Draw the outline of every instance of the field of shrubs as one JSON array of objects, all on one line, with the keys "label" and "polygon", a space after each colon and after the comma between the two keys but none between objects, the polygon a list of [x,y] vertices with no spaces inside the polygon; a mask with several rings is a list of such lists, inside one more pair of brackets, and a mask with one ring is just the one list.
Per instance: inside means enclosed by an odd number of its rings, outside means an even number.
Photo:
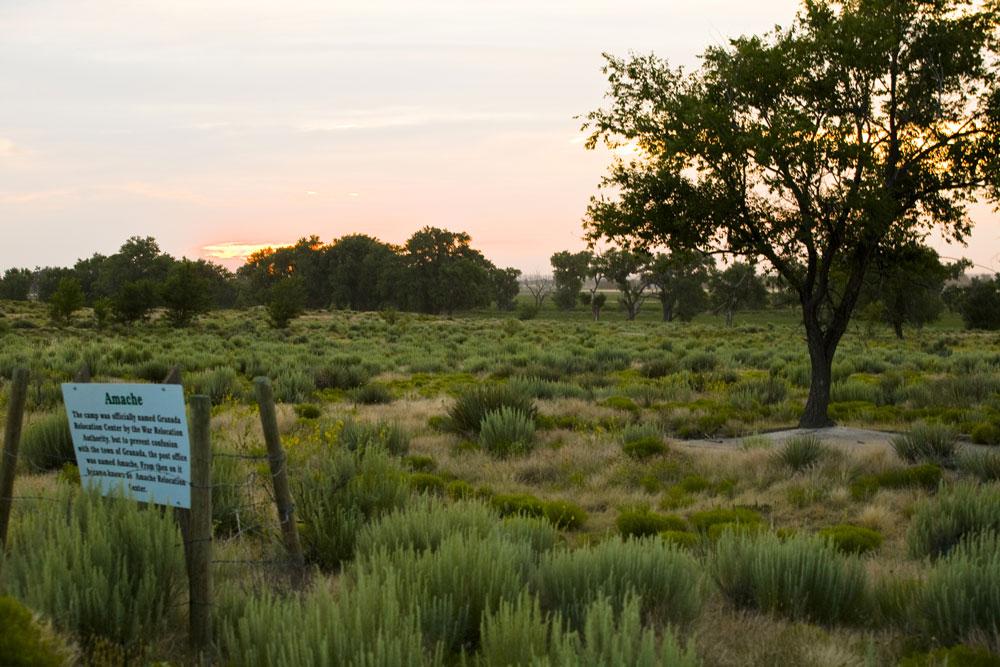
[{"label": "field of shrubs", "polygon": [[[213,402],[214,661],[234,665],[1000,665],[1000,448],[1000,336],[941,325],[898,340],[888,330],[852,329],[835,360],[832,415],[841,425],[892,433],[880,438],[830,439],[821,432],[767,437],[768,432],[795,427],[808,391],[809,364],[794,313],[746,314],[730,328],[707,316],[688,324],[539,317],[528,320],[484,314],[450,318],[397,313],[311,312],[281,331],[270,328],[261,309],[217,312],[180,331],[158,321],[98,330],[82,315],[70,327],[52,328],[41,304],[0,303],[0,408],[14,368],[28,366],[32,376],[8,550],[0,562],[0,660],[23,665],[185,663],[187,598],[182,539],[171,515],[121,499],[102,499],[80,488],[59,388],[85,364],[96,381],[160,381],[179,363],[186,394],[206,394]],[[297,586],[282,549],[253,391],[258,376],[272,379],[296,513],[310,576]]]}]

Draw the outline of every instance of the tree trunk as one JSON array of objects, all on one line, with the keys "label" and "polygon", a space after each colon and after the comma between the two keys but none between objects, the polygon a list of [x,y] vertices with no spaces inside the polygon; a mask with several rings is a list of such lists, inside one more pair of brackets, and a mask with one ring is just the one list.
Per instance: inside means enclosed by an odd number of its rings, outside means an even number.
[{"label": "tree trunk", "polygon": [[900,340],[904,340],[903,327],[903,323],[899,321],[894,321],[892,324],[896,337]]},{"label": "tree trunk", "polygon": [[[812,333],[807,326],[808,345],[810,356],[811,368],[810,389],[804,412],[799,423],[799,428],[823,428],[835,425],[828,415],[828,410],[832,380],[832,365],[833,353],[827,351],[821,336]],[[814,336],[819,340],[813,340]]]},{"label": "tree trunk", "polygon": [[671,322],[673,318],[673,304],[671,300],[661,299],[662,307],[662,314],[664,322]]}]

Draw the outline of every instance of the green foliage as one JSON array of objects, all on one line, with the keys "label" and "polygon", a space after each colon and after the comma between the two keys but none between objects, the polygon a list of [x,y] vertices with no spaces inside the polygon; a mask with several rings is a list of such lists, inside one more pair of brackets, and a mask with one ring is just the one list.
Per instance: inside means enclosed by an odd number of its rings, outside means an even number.
[{"label": "green foliage", "polygon": [[667,450],[667,446],[659,429],[650,424],[640,423],[627,425],[621,436],[623,453],[633,459],[642,460],[665,453]]},{"label": "green foliage", "polygon": [[30,610],[10,596],[0,596],[0,626],[4,629],[0,636],[0,663],[6,667],[60,667],[68,662],[68,650],[63,646],[35,620]]},{"label": "green foliage", "polygon": [[317,405],[305,403],[307,404],[299,404],[294,406],[294,413],[301,419],[311,420],[318,419],[322,414],[322,409]]},{"label": "green foliage", "polygon": [[448,497],[454,500],[468,499],[473,497],[475,494],[474,488],[467,482],[463,480],[455,480],[448,483],[446,487],[446,493]]},{"label": "green foliage", "polygon": [[273,327],[279,329],[287,328],[291,321],[301,315],[305,308],[307,296],[305,282],[301,277],[291,276],[280,280],[271,287],[267,295],[267,311],[270,322]]},{"label": "green foliage", "polygon": [[399,456],[406,454],[409,449],[410,438],[408,434],[398,423],[386,421],[379,421],[372,423],[348,419],[344,422],[337,441],[350,451],[363,452],[372,449],[381,449],[391,454]]},{"label": "green foliage", "polygon": [[491,505],[498,511],[500,515],[505,517],[515,515],[534,517],[545,517],[545,503],[539,499],[528,494],[495,494],[490,499]]},{"label": "green foliage", "polygon": [[404,461],[411,470],[415,472],[433,472],[437,467],[437,463],[433,457],[425,455],[412,455],[405,457]]},{"label": "green foliage", "polygon": [[732,385],[728,390],[730,403],[740,409],[751,409],[757,406],[778,404],[786,399],[788,388],[784,380],[778,377],[768,376],[769,377],[744,380]]},{"label": "green foliage", "polygon": [[167,318],[174,326],[183,327],[190,325],[197,316],[208,311],[213,302],[210,281],[200,273],[197,263],[183,258],[172,266],[164,282],[161,294],[163,303],[167,310]]},{"label": "green foliage", "polygon": [[1000,481],[1000,453],[993,451],[962,451],[957,458],[958,468],[963,472],[973,475],[982,481],[987,482]]},{"label": "green foliage", "polygon": [[48,470],[55,470],[76,462],[75,453],[70,431],[69,421],[64,410],[46,414],[30,423],[23,432],[19,456],[29,471]]},{"label": "green foliage", "polygon": [[538,568],[535,586],[544,609],[561,613],[572,628],[580,629],[585,624],[588,605],[606,596],[615,610],[621,610],[633,594],[641,594],[641,614],[646,621],[655,619],[662,623],[685,624],[694,621],[701,609],[704,598],[700,568],[690,555],[657,537],[643,539],[625,540],[615,537],[596,545],[574,549],[557,549],[543,556]]},{"label": "green foliage", "polygon": [[1000,656],[994,654],[983,648],[963,645],[958,645],[948,648],[939,648],[927,653],[908,656],[899,662],[897,667],[1000,667]]},{"label": "green foliage", "polygon": [[664,530],[659,533],[659,537],[665,541],[677,547],[687,549],[695,548],[701,541],[698,534],[682,530]]},{"label": "green foliage", "polygon": [[954,430],[946,425],[918,422],[913,425],[908,433],[896,436],[892,440],[893,448],[899,458],[910,463],[935,463],[940,465],[947,466],[951,464],[955,455],[957,436]]},{"label": "green foliage", "polygon": [[498,529],[501,525],[498,513],[483,502],[470,500],[447,503],[438,498],[426,496],[416,498],[411,502],[382,516],[362,529],[357,537],[357,555],[364,557],[370,556],[381,550],[388,551],[409,550],[419,552],[437,549],[444,540],[452,536],[483,537]]},{"label": "green foliage", "polygon": [[640,599],[631,595],[619,611],[607,598],[601,598],[587,605],[580,634],[570,629],[560,614],[544,614],[536,597],[523,594],[513,601],[502,601],[497,611],[484,617],[482,631],[481,663],[485,665],[548,665],[566,667],[581,665],[633,665],[639,667],[695,667],[701,664],[692,646],[682,647],[672,630],[666,630],[660,636],[642,623]]},{"label": "green foliage", "polygon": [[478,436],[484,417],[503,408],[513,409],[526,416],[533,422],[537,414],[537,410],[532,399],[508,385],[478,385],[460,394],[448,412],[451,428],[460,433]]},{"label": "green foliage", "polygon": [[[186,389],[192,394],[201,394],[209,397],[213,405],[219,405],[227,400],[237,397],[240,391],[240,377],[236,370],[228,366],[223,366],[195,373],[189,374],[185,379]],[[157,380],[161,380],[167,374],[163,373]],[[159,373],[159,367],[155,371]]]},{"label": "green foliage", "polygon": [[682,364],[687,370],[698,373],[703,373],[710,372],[716,369],[720,362],[718,356],[710,352],[697,352],[686,356],[682,360]]},{"label": "green foliage", "polygon": [[830,453],[830,448],[822,442],[820,438],[814,435],[799,435],[787,439],[783,445],[775,453],[776,460],[796,472],[800,472],[813,466]]},{"label": "green foliage", "polygon": [[93,307],[93,311],[96,324],[99,328],[103,329],[110,323],[112,315],[114,311],[113,301],[107,297],[102,297],[94,300]]},{"label": "green foliage", "polygon": [[410,487],[415,493],[444,496],[446,492],[446,480],[439,476],[431,473],[415,472],[409,474],[408,479]]},{"label": "green foliage", "polygon": [[758,512],[745,508],[733,507],[735,508],[718,508],[692,513],[688,519],[692,527],[702,533],[706,533],[716,524],[758,524],[762,522],[762,517]]},{"label": "green foliage", "polygon": [[42,504],[18,516],[12,527],[8,551],[0,574],[4,588],[31,607],[44,613],[61,630],[73,633],[85,643],[102,637],[127,648],[137,648],[163,631],[174,615],[175,605],[185,587],[181,537],[171,516],[152,508],[141,509],[135,502],[116,498],[107,499],[75,487],[63,487],[67,496],[58,502]]},{"label": "green foliage", "polygon": [[946,644],[956,643],[977,637],[996,647],[1000,634],[997,620],[1000,616],[1000,538],[992,531],[970,536],[955,547],[950,553],[935,564],[927,578],[920,597],[919,608],[920,618],[925,622],[927,634]]},{"label": "green foliage", "polygon": [[479,442],[482,448],[494,456],[502,458],[524,454],[530,452],[534,445],[535,431],[535,425],[531,414],[516,408],[503,406],[498,409],[487,413],[483,416],[479,429]]},{"label": "green foliage", "polygon": [[57,324],[67,324],[72,317],[73,313],[82,308],[85,302],[85,296],[78,280],[72,277],[65,277],[60,280],[57,290],[49,297],[49,315]]},{"label": "green foliage", "polygon": [[149,313],[159,302],[159,286],[149,279],[144,278],[135,281],[123,283],[112,298],[111,307],[116,318],[120,321],[126,323],[132,323],[145,320]]},{"label": "green foliage", "polygon": [[979,277],[973,278],[968,285],[959,292],[956,304],[967,329],[995,330],[1000,328],[1000,282],[995,275],[993,278]]},{"label": "green foliage", "polygon": [[855,557],[842,555],[831,543],[822,538],[798,535],[782,540],[770,533],[758,532],[727,531],[719,538],[711,564],[712,574],[722,593],[735,607],[755,609],[793,619],[824,623],[850,622],[861,619],[867,608],[867,586],[864,568]]},{"label": "green foliage", "polygon": [[680,516],[659,514],[645,510],[628,510],[620,513],[616,520],[616,526],[620,534],[624,537],[648,537],[668,530],[683,531],[688,527],[686,523]]},{"label": "green foliage", "polygon": [[970,432],[970,436],[973,442],[977,444],[990,445],[1000,444],[1000,430],[995,423],[989,422],[983,422],[975,425]]},{"label": "green foliage", "polygon": [[543,510],[545,518],[554,526],[561,529],[567,529],[571,530],[579,528],[585,523],[588,517],[587,513],[583,508],[576,504],[569,501],[559,500],[550,500],[543,503]]},{"label": "green foliage", "polygon": [[935,491],[939,486],[942,476],[942,470],[940,466],[930,463],[925,463],[905,468],[888,470],[882,473],[876,474],[863,475],[851,483],[850,490],[852,497],[856,500],[862,500],[872,497],[879,489],[920,488],[930,491]]},{"label": "green foliage", "polygon": [[355,452],[340,450],[326,452],[310,461],[303,469],[297,466],[292,480],[293,492],[302,526],[301,531],[304,551],[308,560],[326,569],[333,569],[352,557],[358,533],[366,523],[403,506],[409,497],[409,487],[404,473],[393,464],[385,453],[376,448],[366,448]]},{"label": "green foliage", "polygon": [[930,557],[935,558],[945,555],[964,539],[991,531],[1000,531],[1000,488],[994,485],[983,485],[959,484],[941,492],[934,498],[921,500],[915,507],[907,535],[907,541],[910,555],[915,558]]},{"label": "green foliage", "polygon": [[317,389],[343,389],[348,390],[361,388],[368,382],[369,374],[363,366],[357,363],[353,363],[349,360],[337,359],[318,368],[314,374],[314,382]]},{"label": "green foliage", "polygon": [[392,402],[393,398],[392,394],[386,386],[382,384],[371,382],[352,390],[350,396],[355,403],[366,405],[372,405],[387,404]]},{"label": "green foliage", "polygon": [[862,554],[877,550],[881,545],[884,539],[880,533],[874,530],[854,525],[841,524],[821,529],[818,534],[822,537],[830,540],[840,552],[852,554]]}]

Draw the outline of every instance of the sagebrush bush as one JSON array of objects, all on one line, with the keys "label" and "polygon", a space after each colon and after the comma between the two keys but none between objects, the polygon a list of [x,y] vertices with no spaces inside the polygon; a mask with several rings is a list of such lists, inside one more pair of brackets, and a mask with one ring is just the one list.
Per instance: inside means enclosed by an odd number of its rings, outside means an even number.
[{"label": "sagebrush bush", "polygon": [[396,585],[400,595],[400,602],[420,619],[425,642],[431,645],[440,642],[451,654],[478,647],[480,627],[485,614],[495,612],[502,599],[515,599],[524,587],[534,562],[534,552],[528,543],[514,540],[505,535],[495,532],[485,536],[453,535],[444,539],[435,550],[416,551],[411,549],[379,550],[358,560],[356,570],[360,577],[370,577],[386,586]]},{"label": "sagebrush bush", "polygon": [[908,433],[895,436],[891,441],[893,449],[899,458],[910,463],[934,463],[946,466],[951,464],[955,454],[957,443],[957,435],[951,427],[940,424],[930,424],[918,422],[913,425]]},{"label": "sagebrush bush", "polygon": [[994,646],[1000,642],[1000,541],[996,532],[989,532],[970,536],[935,564],[927,578],[920,595],[920,615],[926,624],[926,632],[942,643],[949,644],[977,638]]},{"label": "sagebrush bush", "polygon": [[961,451],[956,460],[958,469],[965,473],[970,474],[985,482],[1000,481],[1000,453],[992,451]]},{"label": "sagebrush bush", "polygon": [[359,364],[353,364],[347,361],[336,360],[321,367],[314,371],[313,382],[316,389],[339,389],[348,390],[360,387],[368,381],[369,375],[365,368]]},{"label": "sagebrush bush", "polygon": [[880,532],[864,527],[845,524],[840,524],[822,529],[818,532],[819,536],[829,540],[840,551],[846,553],[861,554],[877,550],[881,545],[884,539]]},{"label": "sagebrush bush", "polygon": [[487,413],[483,416],[479,430],[479,442],[483,449],[493,455],[501,458],[529,453],[533,448],[535,437],[535,424],[533,418],[527,413],[517,408],[503,406],[498,409]]},{"label": "sagebrush bush", "polygon": [[788,387],[783,379],[772,376],[743,380],[732,385],[728,390],[729,401],[735,407],[742,409],[751,409],[759,405],[773,405],[783,402],[787,396]]},{"label": "sagebrush bush", "polygon": [[864,568],[858,558],[841,554],[824,538],[798,535],[782,540],[770,533],[748,533],[730,530],[719,537],[711,563],[711,572],[720,590],[730,603],[739,608],[755,609],[793,619],[824,623],[850,622],[860,620],[867,609],[867,584]]},{"label": "sagebrush bush", "polygon": [[776,460],[781,464],[797,472],[804,470],[815,465],[830,452],[830,448],[822,442],[819,437],[812,435],[799,435],[788,438],[775,453]]},{"label": "sagebrush bush", "polygon": [[576,529],[582,526],[586,521],[588,517],[587,513],[583,508],[576,504],[569,501],[557,500],[551,500],[543,502],[543,509],[545,518],[554,526],[561,529]]},{"label": "sagebrush bush", "polygon": [[1000,667],[1000,657],[984,648],[976,646],[959,645],[947,648],[940,648],[924,653],[907,656],[898,663],[897,667]]},{"label": "sagebrush bush", "polygon": [[704,597],[700,566],[690,555],[657,537],[628,540],[613,538],[596,545],[571,549],[556,549],[543,556],[537,570],[534,586],[545,610],[560,612],[573,628],[580,629],[585,622],[587,606],[606,595],[616,610],[622,609],[631,594],[642,594],[641,608],[644,618],[675,624],[684,624],[694,621],[701,609]]},{"label": "sagebrush bush", "polygon": [[872,497],[879,489],[922,488],[928,491],[935,491],[939,486],[942,476],[942,468],[935,464],[926,463],[904,468],[891,469],[879,474],[863,475],[852,482],[849,488],[852,496],[855,500],[862,500]]},{"label": "sagebrush bush", "polygon": [[0,572],[3,588],[32,608],[44,613],[59,629],[73,634],[85,644],[102,637],[127,648],[136,648],[164,634],[177,610],[176,603],[186,588],[181,536],[171,516],[154,508],[140,508],[137,503],[119,498],[101,498],[98,493],[65,486],[59,502],[45,503],[17,515],[11,527],[8,552]]},{"label": "sagebrush bush", "polygon": [[23,432],[19,453],[19,457],[28,471],[33,472],[61,469],[66,463],[76,463],[75,453],[71,436],[69,421],[65,411],[61,411],[47,414],[27,425]]},{"label": "sagebrush bush", "polygon": [[386,421],[378,421],[373,423],[363,422],[352,419],[346,419],[338,435],[338,442],[350,451],[361,452],[374,448],[383,450],[391,454],[400,456],[408,453],[410,442],[410,436],[398,423]]},{"label": "sagebrush bush", "polygon": [[410,487],[415,493],[420,494],[443,496],[446,492],[446,480],[440,476],[431,473],[416,472],[408,474],[408,480]]},{"label": "sagebrush bush", "polygon": [[580,665],[632,665],[638,667],[695,667],[701,664],[692,645],[682,647],[673,631],[668,629],[659,634],[642,623],[640,598],[631,595],[619,610],[606,598],[601,598],[589,604],[585,610],[581,633],[570,630],[560,614],[545,614],[536,598],[523,593],[512,601],[503,601],[495,613],[485,615],[481,631],[482,643],[479,659],[482,665],[546,665],[565,667]]},{"label": "sagebrush bush", "polygon": [[518,392],[516,388],[509,385],[479,385],[459,395],[455,402],[448,411],[449,425],[455,431],[469,435],[478,435],[484,417],[503,408],[517,410],[534,422],[538,411],[529,395]]},{"label": "sagebrush bush", "polygon": [[724,524],[760,524],[763,519],[758,512],[745,508],[733,507],[735,508],[716,508],[692,513],[688,519],[692,527],[701,533],[707,533],[713,525]]},{"label": "sagebrush bush", "polygon": [[545,517],[545,503],[538,498],[529,494],[495,494],[490,499],[490,503],[503,517],[515,515],[535,517]]},{"label": "sagebrush bush", "polygon": [[306,419],[308,420],[317,419],[322,415],[322,411],[320,407],[314,404],[307,404],[299,404],[293,407],[295,414],[301,419]]},{"label": "sagebrush bush", "polygon": [[357,554],[368,556],[380,549],[390,550],[409,549],[418,552],[435,549],[444,539],[457,534],[469,536],[484,536],[496,528],[500,521],[498,513],[483,502],[472,500],[448,503],[434,497],[421,497],[415,499],[406,506],[393,510],[363,528],[357,538]]},{"label": "sagebrush bush", "polygon": [[991,531],[1000,531],[1000,487],[993,485],[982,485],[960,484],[940,493],[935,498],[921,500],[915,508],[907,534],[907,541],[910,555],[916,558],[929,557],[936,558],[946,554],[966,537]]},{"label": "sagebrush bush", "polygon": [[686,530],[687,524],[681,517],[674,515],[667,515],[655,513],[648,510],[627,510],[620,513],[616,519],[616,526],[619,533],[624,537],[648,537],[668,530],[681,531]]},{"label": "sagebrush bush", "polygon": [[665,453],[667,449],[662,433],[658,427],[649,423],[637,423],[626,426],[621,433],[622,449],[625,454],[631,458],[642,460]]},{"label": "sagebrush bush", "polygon": [[352,665],[370,667],[393,667],[404,664],[443,665],[442,648],[438,645],[425,643],[417,618],[402,601],[399,589],[403,583],[389,576],[377,579],[363,576],[333,596],[325,586],[318,585],[301,596],[280,597],[272,593],[251,596],[217,613],[217,641],[228,663],[236,665],[267,665],[271,667],[325,667],[329,665]]},{"label": "sagebrush bush", "polygon": [[[209,397],[213,405],[218,405],[229,399],[236,397],[241,393],[239,373],[235,369],[228,366],[223,366],[217,368],[190,374],[185,378],[185,388],[193,394],[205,395]],[[160,376],[156,381],[162,381],[164,376]]]},{"label": "sagebrush bush", "polygon": [[296,468],[292,477],[293,495],[296,501],[300,521],[303,546],[307,559],[326,569],[333,569],[353,556],[356,537],[366,523],[403,506],[410,494],[406,476],[382,450],[365,448],[359,452],[340,450],[328,452],[310,461],[304,469]]},{"label": "sagebrush bush", "polygon": [[351,391],[351,397],[354,402],[359,404],[368,405],[387,404],[392,402],[393,397],[389,389],[385,385],[373,382],[370,382]]},{"label": "sagebrush bush", "polygon": [[697,546],[700,542],[700,538],[698,534],[686,531],[676,530],[666,530],[659,533],[659,537],[669,543],[675,546],[689,549]]},{"label": "sagebrush bush", "polygon": [[14,598],[7,596],[0,596],[0,627],[4,628],[0,636],[0,663],[6,667],[61,667],[69,662],[70,652],[62,643],[35,620],[31,611]]}]

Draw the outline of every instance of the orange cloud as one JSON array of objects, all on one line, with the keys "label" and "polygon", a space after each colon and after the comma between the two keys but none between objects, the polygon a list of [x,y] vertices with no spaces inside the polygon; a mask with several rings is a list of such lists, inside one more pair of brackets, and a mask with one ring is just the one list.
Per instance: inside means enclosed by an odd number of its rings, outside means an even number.
[{"label": "orange cloud", "polygon": [[284,242],[252,244],[233,242],[223,242],[225,243],[214,244],[203,246],[202,250],[206,258],[215,259],[226,261],[233,260],[243,260],[254,253],[267,248],[277,248],[292,245],[291,243]]}]

